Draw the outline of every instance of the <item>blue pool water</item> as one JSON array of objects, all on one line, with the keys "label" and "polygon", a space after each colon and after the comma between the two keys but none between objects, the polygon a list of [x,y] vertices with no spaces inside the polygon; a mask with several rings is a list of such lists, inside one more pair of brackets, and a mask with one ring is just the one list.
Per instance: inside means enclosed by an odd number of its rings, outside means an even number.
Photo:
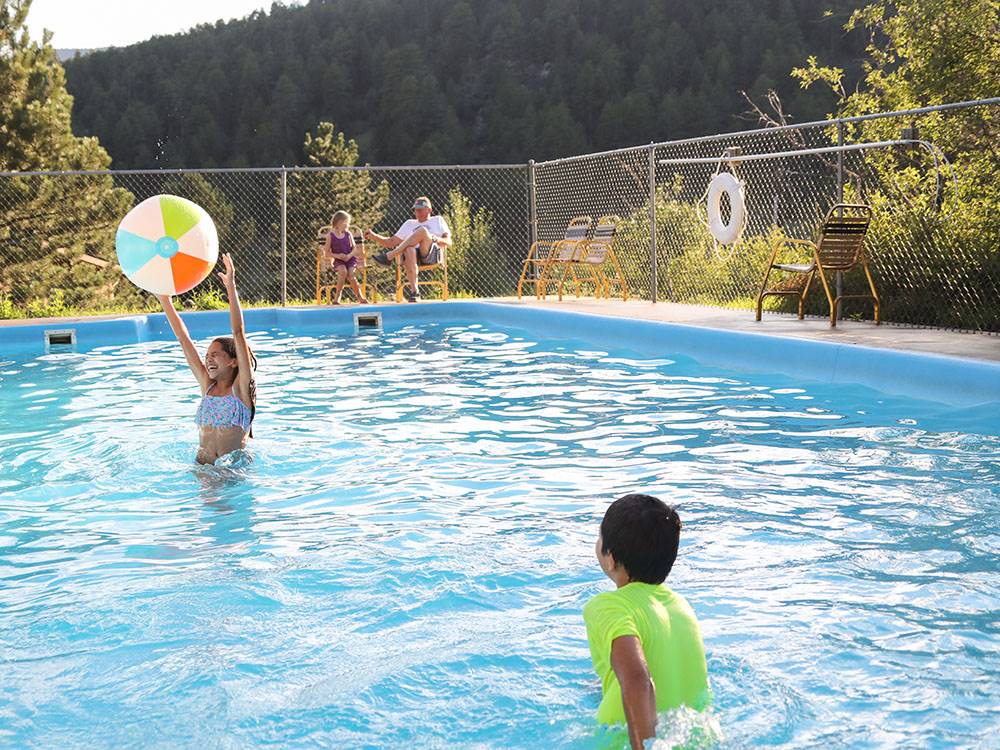
[{"label": "blue pool water", "polygon": [[[722,747],[993,747],[1000,730],[1000,571],[1000,418],[994,409],[971,409],[893,397],[859,386],[802,384],[788,377],[738,374],[701,367],[677,352],[656,359],[481,323],[427,321],[375,333],[256,331],[260,400],[251,461],[210,468],[194,467],[196,388],[174,341],[154,341],[43,355],[0,352],[0,745],[14,747],[622,747],[623,736],[593,726],[600,688],[590,666],[580,608],[589,597],[609,587],[592,556],[597,525],[609,501],[627,491],[646,490],[677,504],[686,528],[670,585],[687,596],[702,621]],[[682,719],[661,720],[663,735],[684,736]]]}]

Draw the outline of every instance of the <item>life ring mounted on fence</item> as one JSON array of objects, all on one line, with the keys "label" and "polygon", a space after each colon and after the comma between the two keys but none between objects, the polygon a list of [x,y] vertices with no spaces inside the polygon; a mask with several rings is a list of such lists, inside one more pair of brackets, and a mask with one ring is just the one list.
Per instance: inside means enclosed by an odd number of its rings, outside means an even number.
[{"label": "life ring mounted on fence", "polygon": [[[712,179],[707,190],[707,214],[709,231],[718,243],[729,246],[740,241],[747,222],[747,215],[743,183],[729,172],[719,172]],[[728,223],[724,221],[722,215],[721,200],[723,192],[729,196],[730,214]]]}]

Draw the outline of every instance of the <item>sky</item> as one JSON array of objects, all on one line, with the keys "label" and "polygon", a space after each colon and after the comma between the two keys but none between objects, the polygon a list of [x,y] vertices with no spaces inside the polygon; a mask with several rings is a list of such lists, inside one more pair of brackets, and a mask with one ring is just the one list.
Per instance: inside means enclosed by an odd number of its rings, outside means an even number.
[{"label": "sky", "polygon": [[258,9],[270,10],[271,0],[33,0],[28,17],[28,25],[33,37],[40,38],[44,28],[53,32],[52,46],[62,49],[74,49],[130,45],[152,37],[185,31],[198,24],[243,17]]}]

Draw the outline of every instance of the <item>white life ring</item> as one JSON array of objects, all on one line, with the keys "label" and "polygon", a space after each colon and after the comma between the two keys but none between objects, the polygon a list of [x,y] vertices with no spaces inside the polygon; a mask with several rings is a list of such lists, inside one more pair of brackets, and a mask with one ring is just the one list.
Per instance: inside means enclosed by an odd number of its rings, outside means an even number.
[{"label": "white life ring", "polygon": [[[708,188],[707,202],[708,228],[715,239],[724,246],[739,242],[745,227],[747,217],[743,184],[732,173],[721,172],[713,177]],[[728,224],[723,222],[721,207],[721,196],[724,191],[729,196],[730,208],[730,216]]]}]

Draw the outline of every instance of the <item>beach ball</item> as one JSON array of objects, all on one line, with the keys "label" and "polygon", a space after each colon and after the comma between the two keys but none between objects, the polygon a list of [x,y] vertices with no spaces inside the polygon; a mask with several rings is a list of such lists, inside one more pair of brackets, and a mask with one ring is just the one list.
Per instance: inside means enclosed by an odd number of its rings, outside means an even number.
[{"label": "beach ball", "polygon": [[116,236],[116,247],[119,263],[126,277],[140,288],[158,295],[177,295],[192,289],[210,274],[218,259],[218,240],[216,227],[207,212],[197,204],[183,198],[171,195],[157,195],[144,200],[132,209],[119,224]]}]

